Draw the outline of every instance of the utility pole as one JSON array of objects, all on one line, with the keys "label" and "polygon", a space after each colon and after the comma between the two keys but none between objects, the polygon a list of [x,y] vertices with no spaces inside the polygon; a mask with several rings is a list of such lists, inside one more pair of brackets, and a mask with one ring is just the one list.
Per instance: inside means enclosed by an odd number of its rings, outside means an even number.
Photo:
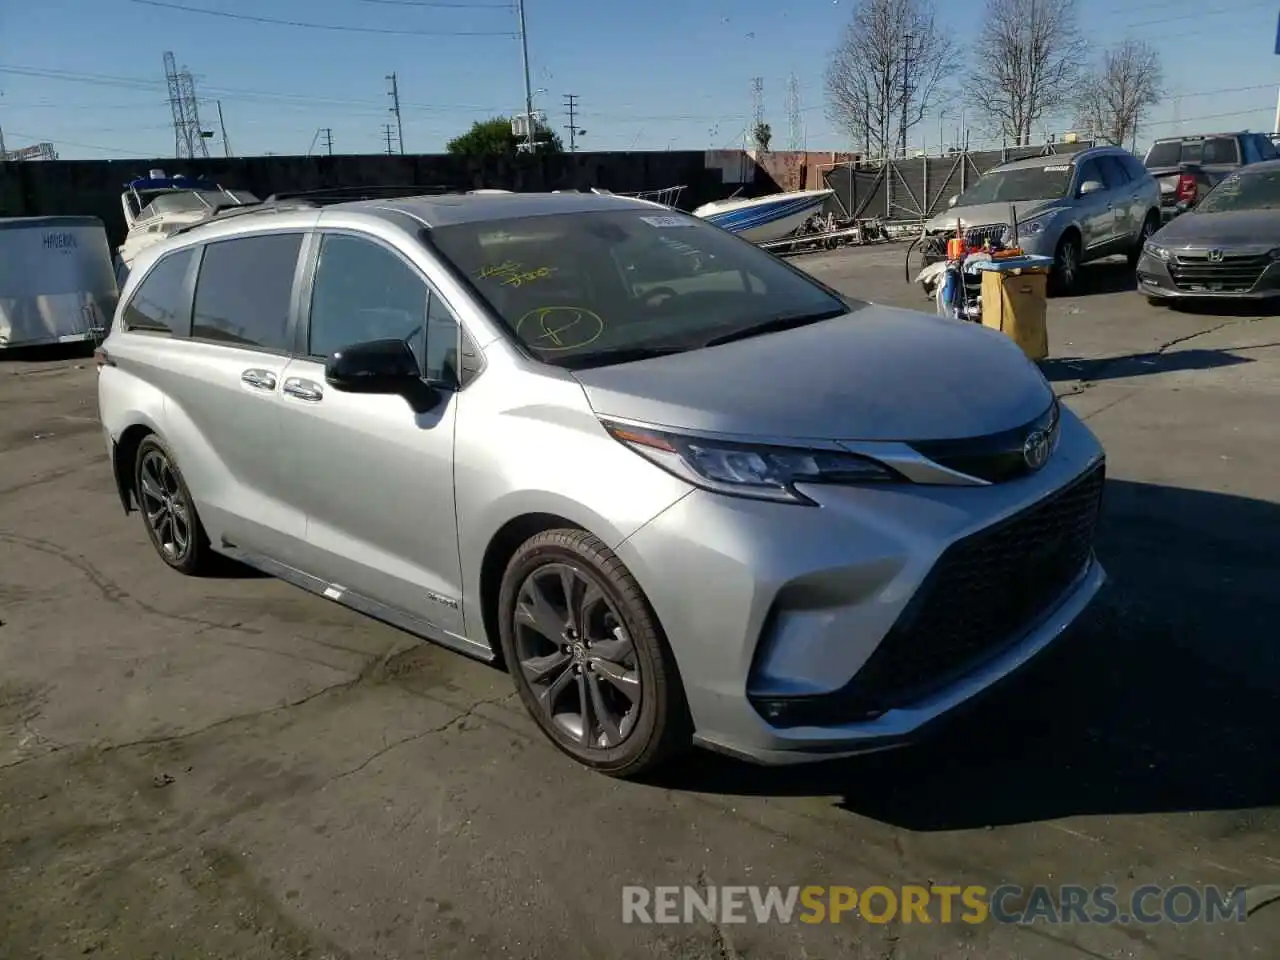
[{"label": "utility pole", "polygon": [[390,80],[391,88],[389,94],[393,100],[393,105],[391,110],[394,115],[396,120],[397,140],[399,147],[399,153],[404,154],[403,132],[399,97],[398,92],[398,82],[396,73],[392,72],[386,79]]},{"label": "utility pole", "polygon": [[579,134],[583,134],[587,131],[578,129],[576,122],[576,112],[578,95],[573,94],[565,94],[565,105],[567,109],[569,122],[566,129],[569,131],[570,139],[570,152],[576,152],[576,139]]},{"label": "utility pole", "polygon": [[903,69],[902,104],[900,127],[900,154],[904,159],[907,154],[907,126],[909,102],[911,93],[910,82],[911,60],[911,43],[913,38],[911,34],[906,34],[904,38],[905,43]]},{"label": "utility pole", "polygon": [[224,155],[227,159],[231,157],[231,152],[220,100],[217,103],[217,109],[219,124],[221,132],[221,136],[224,148]]},{"label": "utility pole", "polygon": [[526,122],[526,149],[532,153],[536,147],[536,143],[532,102],[532,94],[524,4],[524,0],[517,0],[517,8],[519,31],[521,43],[525,90]]},{"label": "utility pole", "polygon": [[384,125],[384,136],[387,155],[393,155],[395,151],[393,149],[392,144],[394,132],[394,128],[392,124],[388,123]]},{"label": "utility pole", "polygon": [[322,130],[325,138],[325,145],[328,156],[332,156],[333,152],[332,132],[330,128],[327,127]]}]

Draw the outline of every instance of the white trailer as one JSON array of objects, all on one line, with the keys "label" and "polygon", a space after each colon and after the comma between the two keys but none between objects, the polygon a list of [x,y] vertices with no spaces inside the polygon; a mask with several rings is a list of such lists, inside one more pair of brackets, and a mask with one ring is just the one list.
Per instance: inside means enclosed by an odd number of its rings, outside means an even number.
[{"label": "white trailer", "polygon": [[53,217],[0,218],[0,349],[101,339],[114,313],[118,292],[105,226],[99,218],[84,216],[57,216]]}]

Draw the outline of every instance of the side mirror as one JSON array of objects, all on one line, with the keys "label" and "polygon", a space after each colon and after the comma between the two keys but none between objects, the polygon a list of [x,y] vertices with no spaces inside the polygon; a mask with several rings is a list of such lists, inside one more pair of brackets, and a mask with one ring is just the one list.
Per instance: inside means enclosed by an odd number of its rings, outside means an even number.
[{"label": "side mirror", "polygon": [[958,194],[950,197],[948,201],[948,207],[954,207],[958,200]]},{"label": "side mirror", "polygon": [[411,391],[420,391],[426,386],[422,380],[418,362],[408,344],[402,340],[386,339],[353,344],[333,353],[325,364],[325,382],[341,392],[404,395]]},{"label": "side mirror", "polygon": [[1080,189],[1080,196],[1086,196],[1105,190],[1104,184],[1095,180],[1089,180],[1082,183]]}]

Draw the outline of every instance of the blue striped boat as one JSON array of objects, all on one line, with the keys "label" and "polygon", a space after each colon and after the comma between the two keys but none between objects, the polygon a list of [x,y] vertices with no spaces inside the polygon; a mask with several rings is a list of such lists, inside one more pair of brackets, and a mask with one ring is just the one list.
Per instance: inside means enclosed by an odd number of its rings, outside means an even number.
[{"label": "blue striped boat", "polygon": [[833,191],[829,189],[774,194],[755,198],[733,198],[709,203],[694,209],[694,215],[753,242],[764,243],[781,239],[796,231],[813,215],[820,212]]}]

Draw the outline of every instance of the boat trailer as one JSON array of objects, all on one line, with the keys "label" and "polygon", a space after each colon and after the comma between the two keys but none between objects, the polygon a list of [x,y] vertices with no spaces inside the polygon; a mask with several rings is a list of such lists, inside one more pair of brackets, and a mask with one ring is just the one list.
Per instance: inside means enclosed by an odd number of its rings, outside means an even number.
[{"label": "boat trailer", "polygon": [[759,247],[779,255],[796,254],[821,250],[830,250],[846,244],[861,245],[884,242],[891,239],[880,218],[849,220],[838,217],[833,213],[815,215],[793,234],[776,240],[757,243]]}]

